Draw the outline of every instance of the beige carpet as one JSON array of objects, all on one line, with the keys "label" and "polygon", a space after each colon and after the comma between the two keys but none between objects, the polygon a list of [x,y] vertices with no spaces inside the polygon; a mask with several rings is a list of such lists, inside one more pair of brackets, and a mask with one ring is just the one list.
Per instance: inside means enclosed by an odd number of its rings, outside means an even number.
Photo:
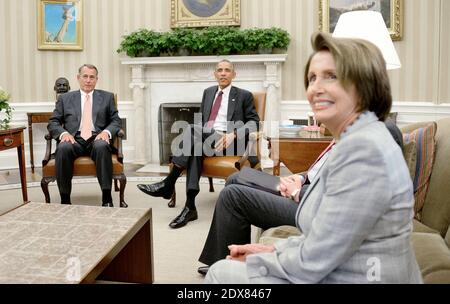
[{"label": "beige carpet", "polygon": [[[215,185],[216,191],[210,194],[207,183],[201,183],[201,191],[197,199],[197,209],[199,213],[199,219],[189,223],[185,227],[175,230],[168,227],[169,222],[183,209],[185,198],[185,185],[182,180],[177,185],[177,195],[178,203],[175,208],[167,208],[167,200],[159,198],[153,198],[139,191],[135,186],[140,182],[128,182],[125,193],[125,199],[130,208],[151,206],[153,215],[153,229],[155,273],[155,283],[202,283],[203,277],[197,273],[197,268],[203,264],[197,262],[209,228],[216,199],[223,185]],[[72,204],[84,205],[101,205],[101,193],[97,183],[73,184]],[[20,204],[21,200],[21,189],[0,190],[0,214]],[[28,187],[29,201],[44,202],[44,197],[40,187]],[[54,183],[50,188],[52,203],[59,203],[59,193]],[[118,193],[113,193],[114,204],[118,207]]]}]

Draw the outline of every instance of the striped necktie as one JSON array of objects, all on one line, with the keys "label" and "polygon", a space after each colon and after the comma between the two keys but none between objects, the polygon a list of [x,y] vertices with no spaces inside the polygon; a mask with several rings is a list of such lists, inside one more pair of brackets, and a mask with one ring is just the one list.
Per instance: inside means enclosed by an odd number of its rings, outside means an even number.
[{"label": "striped necktie", "polygon": [[221,105],[222,99],[223,91],[219,91],[212,108],[211,113],[208,120],[207,126],[208,128],[212,128],[216,119]]}]

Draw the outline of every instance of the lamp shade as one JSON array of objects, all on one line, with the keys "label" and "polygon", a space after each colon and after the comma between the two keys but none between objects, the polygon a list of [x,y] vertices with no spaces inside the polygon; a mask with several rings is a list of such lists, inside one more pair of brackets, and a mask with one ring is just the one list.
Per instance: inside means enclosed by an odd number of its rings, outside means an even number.
[{"label": "lamp shade", "polygon": [[377,46],[381,51],[386,62],[386,68],[389,70],[401,68],[401,63],[392,41],[389,33],[382,16],[381,13],[374,11],[350,11],[352,12],[347,12],[341,15],[338,21],[332,36],[338,38],[358,38],[368,40]]}]

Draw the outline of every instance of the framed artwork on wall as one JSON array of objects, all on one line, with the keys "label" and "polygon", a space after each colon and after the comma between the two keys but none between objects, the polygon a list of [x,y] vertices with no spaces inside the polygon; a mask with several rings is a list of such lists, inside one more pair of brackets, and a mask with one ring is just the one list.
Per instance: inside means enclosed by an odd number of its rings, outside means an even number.
[{"label": "framed artwork on wall", "polygon": [[38,50],[82,50],[83,48],[82,0],[73,0],[69,1],[59,0],[38,0],[38,28]]},{"label": "framed artwork on wall", "polygon": [[171,0],[171,28],[188,27],[226,26],[240,26],[240,0]]},{"label": "framed artwork on wall", "polygon": [[319,0],[319,30],[325,32],[333,33],[335,27],[340,15],[348,11],[363,10],[373,10],[381,13],[391,36],[392,40],[402,40],[402,34],[403,6],[403,0]]}]

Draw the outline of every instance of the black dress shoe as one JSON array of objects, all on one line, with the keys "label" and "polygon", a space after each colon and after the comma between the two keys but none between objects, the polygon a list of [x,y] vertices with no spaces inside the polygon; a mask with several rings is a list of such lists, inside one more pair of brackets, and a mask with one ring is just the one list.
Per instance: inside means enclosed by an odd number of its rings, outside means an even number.
[{"label": "black dress shoe", "polygon": [[209,269],[209,266],[202,266],[198,268],[198,273],[199,273],[204,276],[206,275]]},{"label": "black dress shoe", "polygon": [[110,203],[102,203],[102,207],[114,207],[112,202],[108,202]]},{"label": "black dress shoe", "polygon": [[161,181],[153,184],[139,184],[137,185],[138,189],[147,194],[156,197],[162,197],[166,199],[170,199],[174,191],[174,186],[172,185],[173,186],[168,185],[165,181]]},{"label": "black dress shoe", "polygon": [[180,214],[169,224],[170,227],[174,229],[179,228],[184,226],[190,221],[192,221],[198,219],[198,217],[197,210],[191,210],[187,207],[184,207],[184,208]]}]

